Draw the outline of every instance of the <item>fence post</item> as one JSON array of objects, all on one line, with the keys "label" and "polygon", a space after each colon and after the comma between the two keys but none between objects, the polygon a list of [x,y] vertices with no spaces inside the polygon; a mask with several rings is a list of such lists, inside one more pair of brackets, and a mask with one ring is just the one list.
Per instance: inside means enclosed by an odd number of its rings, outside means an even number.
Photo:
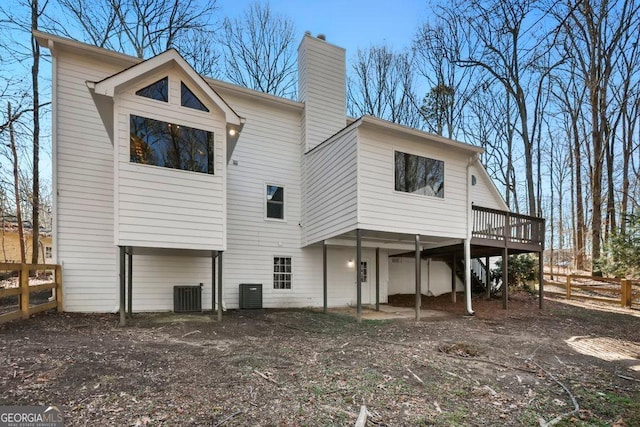
[{"label": "fence post", "polygon": [[21,267],[19,280],[21,292],[20,299],[20,308],[22,315],[21,314],[22,319],[29,319],[29,299],[30,295],[29,290],[29,269],[27,264],[21,264]]},{"label": "fence post", "polygon": [[61,265],[57,265],[54,271],[54,278],[56,286],[56,290],[57,310],[59,313],[63,312],[63,303],[62,280],[62,276]]},{"label": "fence post", "polygon": [[632,302],[632,295],[631,282],[627,279],[622,279],[621,282],[621,306],[624,307],[630,307]]},{"label": "fence post", "polygon": [[567,299],[571,299],[571,275],[567,275],[566,278],[566,297]]}]

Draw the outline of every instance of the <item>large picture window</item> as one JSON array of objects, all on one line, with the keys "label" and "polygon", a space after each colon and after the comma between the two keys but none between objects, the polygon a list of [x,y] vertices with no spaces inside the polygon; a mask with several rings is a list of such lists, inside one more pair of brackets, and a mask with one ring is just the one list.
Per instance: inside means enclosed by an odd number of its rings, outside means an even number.
[{"label": "large picture window", "polygon": [[214,140],[212,132],[152,119],[130,115],[130,162],[210,174],[214,174]]},{"label": "large picture window", "polygon": [[441,198],[444,198],[444,162],[442,161],[397,151],[395,153],[395,190],[398,191],[423,195]]}]

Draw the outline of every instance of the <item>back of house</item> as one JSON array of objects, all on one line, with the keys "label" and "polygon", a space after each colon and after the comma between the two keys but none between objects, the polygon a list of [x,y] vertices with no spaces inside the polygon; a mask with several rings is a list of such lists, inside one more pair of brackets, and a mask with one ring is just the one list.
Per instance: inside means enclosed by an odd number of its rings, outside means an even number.
[{"label": "back of house", "polygon": [[[218,297],[213,278],[221,288],[222,302],[228,309],[242,306],[240,289],[245,283],[261,290],[262,307],[344,306],[357,304],[359,282],[362,304],[385,303],[391,294],[415,292],[415,260],[402,254],[456,247],[472,238],[473,205],[504,211],[508,209],[478,158],[483,149],[371,117],[346,117],[345,50],[306,33],[298,49],[298,102],[199,76],[175,49],[144,60],[36,31],[37,42],[51,51],[53,59],[53,259],[64,266],[64,310],[83,312],[112,312],[120,308],[122,276],[130,268],[132,311],[174,310],[176,286],[200,288],[202,309],[211,309]],[[432,256],[421,259],[421,292],[431,296],[465,288],[464,277],[453,274],[450,258]]]}]

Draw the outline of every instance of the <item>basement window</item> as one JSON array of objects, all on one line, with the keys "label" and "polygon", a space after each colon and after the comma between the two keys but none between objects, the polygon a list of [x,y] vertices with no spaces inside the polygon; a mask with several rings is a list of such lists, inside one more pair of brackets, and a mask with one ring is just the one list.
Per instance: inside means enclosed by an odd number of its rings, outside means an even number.
[{"label": "basement window", "polygon": [[422,195],[440,198],[444,198],[444,163],[443,161],[397,151],[395,153],[395,190],[397,191]]},{"label": "basement window", "polygon": [[164,102],[168,102],[168,77],[164,77],[164,78],[153,83],[135,92],[136,95]]},{"label": "basement window", "polygon": [[130,115],[130,162],[209,174],[214,174],[214,136],[212,132],[143,117]]},{"label": "basement window", "polygon": [[181,104],[182,106],[202,111],[209,112],[209,110],[191,90],[186,86],[184,82],[181,82]]},{"label": "basement window", "polygon": [[292,268],[291,257],[274,257],[273,281],[274,289],[291,289],[292,280]]}]

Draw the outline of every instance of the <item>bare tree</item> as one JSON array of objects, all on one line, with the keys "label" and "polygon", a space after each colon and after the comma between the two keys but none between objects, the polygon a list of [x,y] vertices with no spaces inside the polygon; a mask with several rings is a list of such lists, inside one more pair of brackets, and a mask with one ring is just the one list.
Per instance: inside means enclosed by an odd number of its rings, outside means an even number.
[{"label": "bare tree", "polygon": [[414,86],[413,62],[410,53],[396,53],[386,46],[373,46],[364,50],[358,50],[356,60],[353,64],[352,73],[348,79],[347,96],[347,110],[353,116],[370,115],[404,125],[414,127],[420,127],[419,105],[416,101]]},{"label": "bare tree", "polygon": [[[15,121],[9,121],[9,135],[12,165],[13,169],[13,179],[17,219],[18,223],[18,229],[20,245],[20,259],[23,264],[26,262],[26,257],[23,222],[22,216],[19,181],[19,161],[14,128]],[[7,117],[14,117],[10,101],[7,105]]]},{"label": "bare tree", "polygon": [[465,10],[459,9],[457,13],[462,14],[469,26],[471,43],[480,43],[476,53],[471,52],[472,56],[456,58],[459,66],[480,68],[492,76],[497,82],[503,86],[513,101],[518,112],[519,134],[523,149],[528,208],[530,214],[535,215],[539,213],[537,208],[534,173],[534,152],[539,130],[538,122],[543,114],[542,106],[545,93],[543,88],[550,72],[556,64],[551,64],[545,59],[549,53],[549,49],[545,41],[546,33],[539,28],[538,21],[545,12],[536,9],[534,0],[473,0]]},{"label": "bare tree", "polygon": [[476,70],[471,67],[459,67],[454,61],[463,56],[470,56],[475,47],[465,35],[465,25],[460,16],[452,9],[445,7],[436,7],[434,11],[436,22],[432,24],[427,23],[420,26],[413,44],[416,55],[416,68],[421,76],[428,83],[430,90],[423,101],[423,108],[420,109],[428,129],[432,132],[455,139],[458,132],[463,132],[464,109],[480,87],[478,80],[474,79]]},{"label": "bare tree", "polygon": [[58,32],[70,38],[81,36],[85,42],[103,48],[118,50],[118,36],[121,27],[117,10],[112,4],[123,2],[119,0],[102,1],[88,0],[57,0],[57,9],[47,13],[47,17]]},{"label": "bare tree", "polygon": [[[618,2],[611,2],[607,0],[584,0],[575,4],[570,3],[560,3],[554,14],[559,23],[559,34],[567,51],[574,53],[571,57],[575,64],[575,71],[580,77],[587,90],[588,117],[590,122],[590,138],[593,155],[591,159],[587,157],[590,166],[592,210],[591,214],[592,254],[593,259],[600,258],[602,238],[602,207],[603,203],[602,192],[604,162],[606,157],[611,156],[609,144],[612,133],[612,118],[609,106],[614,68],[625,34],[638,26],[640,4],[633,0],[625,0]],[[607,162],[613,164],[613,158],[608,158]]]},{"label": "bare tree", "polygon": [[295,96],[296,74],[294,27],[293,22],[287,17],[274,13],[268,3],[262,3],[255,2],[248,7],[241,18],[224,20],[221,42],[224,50],[224,77],[234,83],[253,89],[278,96],[293,98]]},{"label": "bare tree", "polygon": [[[56,0],[60,13],[56,10],[47,17],[52,23],[52,29],[73,38],[79,33],[88,43],[145,58],[158,54],[172,47],[177,49],[186,55],[197,45],[197,52],[213,53],[212,41],[214,37],[213,14],[217,8],[215,0],[200,2],[196,0],[109,0],[98,2],[87,0]],[[193,64],[197,71],[208,73],[212,70],[210,58],[201,56],[205,65],[198,63]],[[58,16],[66,16],[64,21]]]}]

